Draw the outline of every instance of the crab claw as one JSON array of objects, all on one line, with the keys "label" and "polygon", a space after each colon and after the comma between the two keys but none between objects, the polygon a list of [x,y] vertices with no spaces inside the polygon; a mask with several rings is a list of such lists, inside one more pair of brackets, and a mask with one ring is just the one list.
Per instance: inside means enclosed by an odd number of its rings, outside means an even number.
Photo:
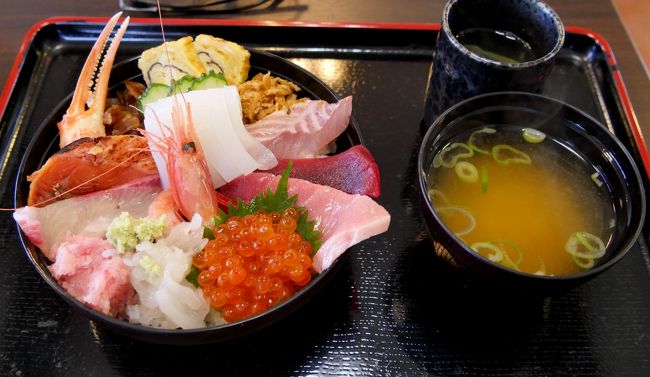
[{"label": "crab claw", "polygon": [[[129,23],[128,16],[124,21],[115,35],[101,63],[99,73],[96,77],[96,71],[108,40],[122,12],[118,12],[107,23],[94,45],[83,67],[77,83],[71,104],[63,118],[58,124],[60,139],[60,147],[64,147],[72,142],[84,137],[98,137],[105,136],[105,129],[103,123],[103,117],[110,73],[118,47]],[[92,89],[94,86],[94,94]]]}]

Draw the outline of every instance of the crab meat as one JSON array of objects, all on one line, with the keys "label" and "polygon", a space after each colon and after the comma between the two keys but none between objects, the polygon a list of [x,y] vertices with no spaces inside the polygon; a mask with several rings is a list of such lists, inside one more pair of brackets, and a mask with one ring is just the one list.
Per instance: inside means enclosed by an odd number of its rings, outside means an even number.
[{"label": "crab meat", "polygon": [[97,75],[97,69],[105,49],[106,44],[122,13],[118,12],[107,23],[94,45],[81,71],[70,106],[58,125],[60,137],[60,147],[63,147],[79,139],[86,137],[94,138],[105,136],[105,129],[103,123],[103,118],[110,74],[118,47],[129,23],[129,16],[124,20],[114,37],[103,59]]}]

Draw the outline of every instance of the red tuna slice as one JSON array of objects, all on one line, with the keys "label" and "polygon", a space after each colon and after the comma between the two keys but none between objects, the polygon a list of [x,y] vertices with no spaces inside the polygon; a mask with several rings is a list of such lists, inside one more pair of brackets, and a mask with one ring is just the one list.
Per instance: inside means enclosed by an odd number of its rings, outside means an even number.
[{"label": "red tuna slice", "polygon": [[332,187],[350,194],[367,195],[373,197],[380,197],[380,177],[378,167],[369,150],[361,145],[357,145],[343,152],[333,156],[320,158],[285,160],[279,160],[277,165],[272,169],[264,172],[280,175],[286,167],[290,160],[294,163],[290,175],[292,177],[306,180],[318,184]]},{"label": "red tuna slice", "polygon": [[117,187],[59,201],[43,207],[24,207],[17,209],[14,213],[14,218],[31,242],[41,249],[44,255],[50,260],[55,261],[58,245],[70,234],[93,237],[103,237],[112,220],[123,212],[128,212],[135,217],[143,217],[147,216],[149,206],[160,191],[160,181],[158,175],[152,175]]},{"label": "red tuna slice", "polygon": [[[350,247],[368,238],[384,232],[388,229],[390,221],[390,215],[385,209],[367,196],[361,195],[351,195],[328,186],[319,185],[300,179],[290,178],[288,184],[288,192],[290,196],[298,194],[297,205],[306,207],[309,212],[309,218],[316,221],[316,228],[322,232],[322,245],[313,259],[313,267],[316,272],[321,272],[326,269],[344,252]],[[248,201],[267,188],[274,190],[277,186],[280,176],[264,173],[252,173],[246,176],[238,178],[220,189],[224,194],[232,198],[237,198]]]},{"label": "red tuna slice", "polygon": [[279,110],[256,122],[246,127],[249,133],[273,152],[277,159],[310,158],[319,155],[324,148],[341,134],[348,126],[352,108],[352,97],[348,96],[333,105],[321,100],[309,100],[295,104],[287,110]]},{"label": "red tuna slice", "polygon": [[110,242],[96,237],[70,236],[58,246],[56,262],[49,266],[51,273],[63,288],[74,297],[86,305],[107,315],[116,316],[124,312],[128,303],[133,299],[135,292],[130,282],[130,268],[125,265]]}]

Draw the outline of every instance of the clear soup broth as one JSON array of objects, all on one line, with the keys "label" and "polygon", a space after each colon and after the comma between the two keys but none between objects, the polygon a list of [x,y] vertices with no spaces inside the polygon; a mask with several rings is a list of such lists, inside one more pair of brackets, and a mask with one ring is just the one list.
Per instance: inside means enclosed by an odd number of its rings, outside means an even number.
[{"label": "clear soup broth", "polygon": [[428,175],[429,195],[434,208],[447,227],[476,252],[495,262],[512,269],[533,274],[548,275],[567,275],[591,268],[603,257],[614,226],[614,209],[609,191],[594,167],[558,141],[534,129],[487,127],[473,130],[451,141],[434,159]]}]

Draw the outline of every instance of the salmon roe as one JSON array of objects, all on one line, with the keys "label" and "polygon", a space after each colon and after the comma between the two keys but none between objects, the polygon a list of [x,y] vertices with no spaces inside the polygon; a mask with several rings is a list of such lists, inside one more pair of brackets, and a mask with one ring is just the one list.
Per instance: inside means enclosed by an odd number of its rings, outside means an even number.
[{"label": "salmon roe", "polygon": [[299,214],[294,208],[290,208],[281,213],[259,211],[255,214],[241,217],[232,217],[214,230],[215,239],[209,241],[204,250],[193,256],[193,263],[199,271],[197,280],[211,306],[220,310],[225,321],[232,322],[253,316],[287,299],[312,279],[312,244],[306,241],[295,231]]}]

